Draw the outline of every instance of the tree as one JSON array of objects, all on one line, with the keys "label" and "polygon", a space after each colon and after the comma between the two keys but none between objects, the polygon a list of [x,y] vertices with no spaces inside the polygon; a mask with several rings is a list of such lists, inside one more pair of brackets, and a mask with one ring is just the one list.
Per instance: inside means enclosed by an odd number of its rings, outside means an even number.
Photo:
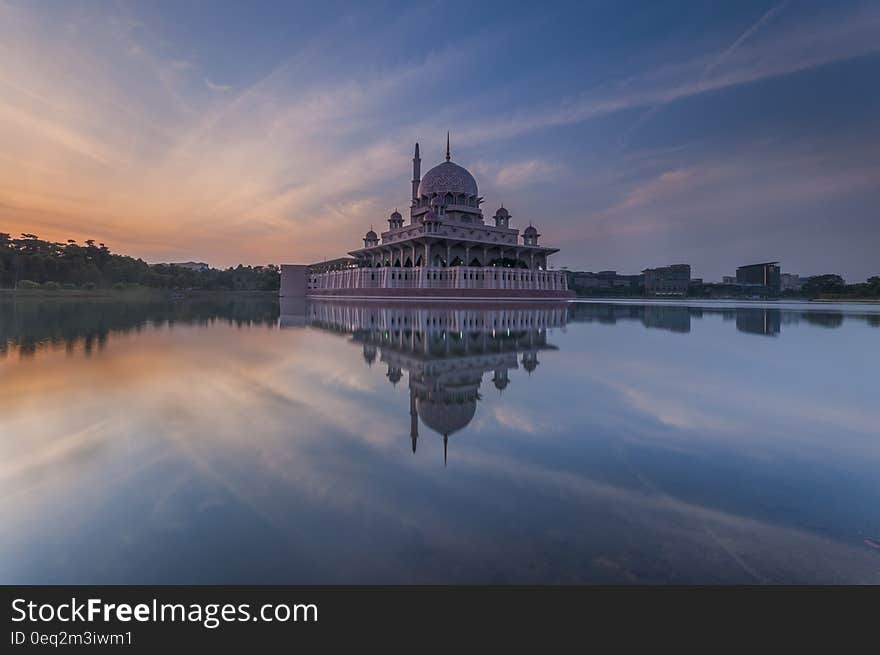
[{"label": "tree", "polygon": [[840,275],[832,274],[823,274],[825,275],[811,276],[803,287],[803,292],[807,295],[811,297],[828,294],[842,294],[845,290],[845,281]]}]

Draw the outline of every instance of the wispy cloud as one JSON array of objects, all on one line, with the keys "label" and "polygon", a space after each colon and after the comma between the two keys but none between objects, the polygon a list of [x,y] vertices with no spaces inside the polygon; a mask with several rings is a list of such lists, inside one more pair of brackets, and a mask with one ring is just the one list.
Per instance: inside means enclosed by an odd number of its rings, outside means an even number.
[{"label": "wispy cloud", "polygon": [[218,84],[215,83],[206,77],[204,81],[207,87],[213,91],[224,92],[232,91],[232,87],[228,85]]}]

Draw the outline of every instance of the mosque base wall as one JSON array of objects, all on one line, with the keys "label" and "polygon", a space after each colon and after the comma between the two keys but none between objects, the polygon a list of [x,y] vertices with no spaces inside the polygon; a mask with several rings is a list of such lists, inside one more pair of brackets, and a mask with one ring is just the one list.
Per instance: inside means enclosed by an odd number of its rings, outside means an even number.
[{"label": "mosque base wall", "polygon": [[401,288],[355,288],[351,289],[338,288],[334,289],[313,289],[308,292],[309,298],[382,299],[418,299],[437,300],[460,299],[481,300],[565,300],[575,298],[575,293],[569,290],[501,289]]}]

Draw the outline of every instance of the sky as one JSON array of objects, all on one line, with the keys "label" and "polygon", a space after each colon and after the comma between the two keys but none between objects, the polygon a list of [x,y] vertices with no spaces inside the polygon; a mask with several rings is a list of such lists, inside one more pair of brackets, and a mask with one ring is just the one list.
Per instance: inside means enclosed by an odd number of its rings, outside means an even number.
[{"label": "sky", "polygon": [[217,265],[317,262],[355,249],[370,226],[380,230],[395,207],[408,214],[413,144],[421,143],[423,173],[443,159],[447,129],[451,132],[453,160],[471,170],[478,182],[487,218],[503,202],[515,227],[537,226],[544,244],[562,248],[552,264],[578,270],[633,272],[669,263],[690,262],[694,276],[716,281],[742,264],[779,259],[785,272],[808,274],[836,272],[855,282],[880,273],[880,2],[739,1],[667,2],[320,2],[71,1],[0,0],[0,232],[31,232],[52,240],[93,239],[150,262],[197,260]]}]

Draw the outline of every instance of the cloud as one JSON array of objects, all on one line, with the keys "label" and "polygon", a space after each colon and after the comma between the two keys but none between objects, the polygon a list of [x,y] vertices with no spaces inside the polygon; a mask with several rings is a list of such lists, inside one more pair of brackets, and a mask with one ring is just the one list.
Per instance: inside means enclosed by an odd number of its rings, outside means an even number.
[{"label": "cloud", "polygon": [[557,173],[559,166],[540,159],[533,159],[525,161],[512,163],[504,166],[496,173],[495,178],[496,184],[502,188],[510,188],[523,186],[547,180]]},{"label": "cloud", "polygon": [[536,110],[515,112],[472,127],[464,136],[467,140],[487,141],[511,138],[537,130],[580,123],[623,111],[664,104],[713,91],[803,71],[835,62],[880,52],[880,41],[876,37],[880,24],[880,13],[871,7],[855,11],[842,11],[795,23],[763,41],[745,43],[766,23],[780,12],[772,10],[742,35],[719,56],[714,48],[692,57],[668,60],[649,52],[642,55],[649,59],[634,61],[635,73],[614,78],[607,83],[562,103],[548,104]]},{"label": "cloud", "polygon": [[720,65],[728,58],[744,43],[758,32],[782,11],[788,3],[788,0],[784,1],[773,7],[766,12],[754,23],[747,29],[714,61],[707,65],[703,75],[709,74],[716,67]]},{"label": "cloud", "polygon": [[213,91],[223,92],[227,92],[232,90],[231,86],[213,83],[209,78],[205,78],[204,82],[207,87]]}]

